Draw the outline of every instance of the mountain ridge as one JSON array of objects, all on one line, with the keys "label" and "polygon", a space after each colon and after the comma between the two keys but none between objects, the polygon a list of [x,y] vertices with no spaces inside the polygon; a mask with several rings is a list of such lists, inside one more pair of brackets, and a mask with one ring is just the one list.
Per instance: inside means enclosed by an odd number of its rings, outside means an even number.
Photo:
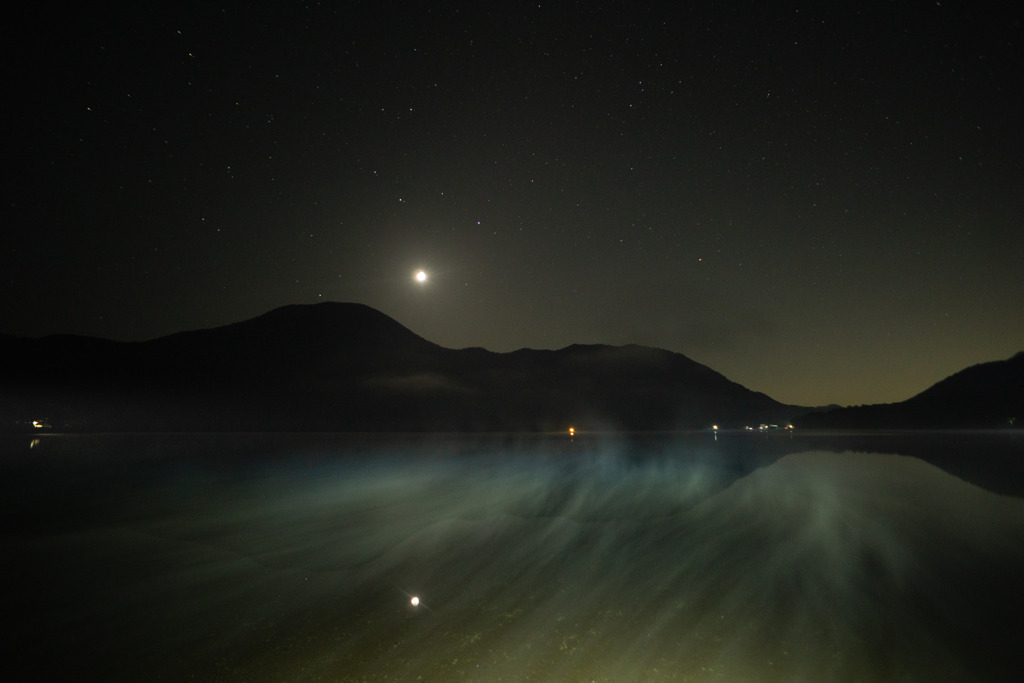
[{"label": "mountain ridge", "polygon": [[[574,344],[555,350],[525,348],[499,354],[477,347],[450,349],[426,340],[378,310],[358,303],[329,302],[281,307],[249,319],[214,328],[186,331],[136,343],[56,334],[36,340],[0,334],[0,403],[3,419],[0,429],[24,429],[34,421],[49,423],[54,429],[85,431],[554,431],[568,429],[643,431],[796,423],[800,426],[897,426],[900,420],[876,406],[827,410],[783,404],[763,393],[750,390],[683,354],[641,345]],[[953,394],[985,394],[956,383],[953,375],[905,403],[940,415]],[[1012,378],[998,393],[998,400],[1014,406]],[[1002,365],[984,374],[987,383],[998,385]],[[1024,352],[1013,362],[1024,366]]]},{"label": "mountain ridge", "polygon": [[422,338],[388,316],[363,304],[329,303],[280,307],[258,317],[219,327],[182,332],[142,342],[117,342],[89,337],[53,336],[32,340],[7,336],[0,338],[6,361],[0,368],[7,429],[40,420],[66,430],[149,430],[486,431],[560,431],[571,426],[633,430],[696,428],[720,422],[782,419],[804,409],[781,404],[761,393],[751,391],[679,353],[635,345],[574,344],[558,350],[521,349],[501,354],[480,348],[448,349]]},{"label": "mountain ridge", "polygon": [[836,408],[818,411],[796,418],[797,425],[805,428],[876,429],[902,428],[907,429],[977,428],[1020,427],[1024,422],[1024,352],[1019,352],[1005,360],[991,361],[972,365],[948,376],[919,393],[901,402]]}]

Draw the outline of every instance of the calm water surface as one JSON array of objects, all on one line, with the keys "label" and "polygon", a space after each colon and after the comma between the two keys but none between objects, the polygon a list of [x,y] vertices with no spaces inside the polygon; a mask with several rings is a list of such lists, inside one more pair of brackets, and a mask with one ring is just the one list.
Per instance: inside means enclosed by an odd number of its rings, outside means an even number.
[{"label": "calm water surface", "polygon": [[1,444],[3,614],[14,635],[9,680],[184,681],[1017,681],[1024,651],[1024,438],[1017,434],[799,436],[701,433],[635,437],[344,437],[307,435],[79,436],[5,437]]}]

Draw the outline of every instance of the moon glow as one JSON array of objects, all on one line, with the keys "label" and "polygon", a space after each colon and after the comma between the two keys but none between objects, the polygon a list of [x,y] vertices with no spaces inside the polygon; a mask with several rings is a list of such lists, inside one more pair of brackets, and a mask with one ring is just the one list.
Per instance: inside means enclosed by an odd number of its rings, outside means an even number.
[{"label": "moon glow", "polygon": [[426,282],[428,278],[427,274],[424,270],[420,270],[415,273],[414,277],[417,282],[422,284]]}]

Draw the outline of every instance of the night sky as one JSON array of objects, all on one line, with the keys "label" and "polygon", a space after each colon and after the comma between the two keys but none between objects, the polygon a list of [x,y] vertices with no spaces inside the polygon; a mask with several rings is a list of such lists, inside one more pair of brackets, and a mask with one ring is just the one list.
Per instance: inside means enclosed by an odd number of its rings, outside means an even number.
[{"label": "night sky", "polygon": [[559,348],[573,343],[644,344],[676,351],[783,402],[860,404],[903,400],[962,368],[1024,350],[1024,58],[1021,10],[1016,3],[945,2],[788,3],[490,2],[488,3],[136,3],[128,8],[23,6],[8,17],[4,204],[0,330],[29,337],[61,332],[136,341],[248,319],[285,304],[351,300],[375,307],[431,341],[450,347]]}]

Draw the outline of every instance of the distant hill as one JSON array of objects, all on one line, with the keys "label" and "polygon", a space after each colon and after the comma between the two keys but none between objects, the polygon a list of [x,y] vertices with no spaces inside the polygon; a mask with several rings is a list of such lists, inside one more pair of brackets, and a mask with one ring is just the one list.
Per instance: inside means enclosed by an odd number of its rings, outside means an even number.
[{"label": "distant hill", "polygon": [[1007,360],[984,363],[967,368],[950,376],[910,399],[897,403],[838,408],[811,413],[797,418],[794,424],[804,428],[877,429],[940,429],[961,428],[965,429],[1015,427],[1024,426],[1024,352],[1020,352]]},{"label": "distant hill", "polygon": [[782,422],[808,409],[784,404],[749,390],[683,355],[641,346],[577,345],[554,351],[525,349],[505,354],[478,349],[446,349],[421,338],[381,312],[359,304],[327,303],[280,308],[253,319],[213,329],[181,333],[146,342],[127,343],[61,335],[34,340],[0,335],[0,406],[4,429],[23,429],[34,420],[47,421],[53,429],[83,431],[522,431],[578,429],[663,430]]}]

